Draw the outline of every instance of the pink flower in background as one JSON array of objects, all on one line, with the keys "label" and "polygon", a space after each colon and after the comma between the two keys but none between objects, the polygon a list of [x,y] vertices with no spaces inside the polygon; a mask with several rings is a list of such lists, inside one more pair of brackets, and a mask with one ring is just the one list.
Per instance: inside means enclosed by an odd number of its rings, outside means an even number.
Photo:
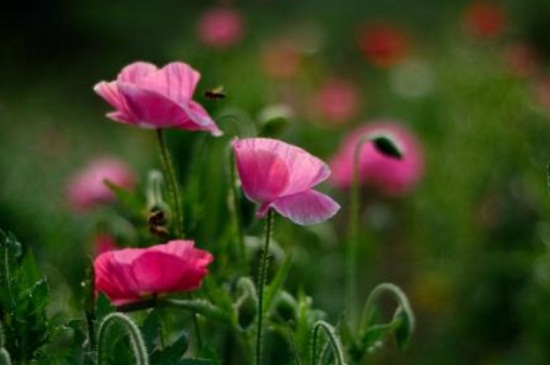
[{"label": "pink flower in background", "polygon": [[114,196],[110,189],[105,185],[105,180],[123,188],[129,189],[133,188],[135,181],[135,175],[125,162],[116,158],[104,157],[93,161],[69,180],[68,187],[68,196],[71,204],[75,209],[83,211],[100,204],[109,202],[114,200]]},{"label": "pink flower in background", "polygon": [[129,124],[151,129],[170,127],[193,131],[208,131],[215,135],[221,135],[222,133],[203,107],[191,99],[200,78],[200,73],[193,69],[189,65],[177,62],[171,63],[159,69],[154,65],[146,62],[136,62],[127,66],[120,72],[115,81],[108,82],[102,81],[95,85],[94,91],[109,103],[116,110],[107,114],[108,117],[118,122]]},{"label": "pink flower in background", "polygon": [[304,225],[322,222],[332,217],[340,208],[338,204],[329,197],[312,189],[316,185],[327,179],[330,174],[330,170],[324,162],[299,148],[277,140],[264,138],[237,139],[233,143],[233,147],[238,171],[244,192],[248,199],[261,204],[257,214],[259,218],[263,217],[271,207],[281,214],[296,223]]},{"label": "pink flower in background", "polygon": [[408,40],[405,34],[400,30],[394,26],[389,24],[376,24],[365,28],[360,36],[359,43],[359,47],[368,61],[374,65],[381,68],[389,68],[404,60],[408,52]]},{"label": "pink flower in background", "polygon": [[244,33],[244,27],[242,18],[240,13],[235,10],[220,8],[218,9],[212,9],[203,14],[199,20],[196,30],[199,40],[204,44],[211,47],[220,48],[227,48],[237,43],[241,40]]},{"label": "pink flower in background", "polygon": [[103,253],[106,252],[119,249],[119,248],[116,241],[113,237],[108,234],[103,233],[98,235],[94,238],[94,248],[95,252],[94,256],[98,256]]},{"label": "pink flower in background", "polygon": [[356,115],[358,111],[360,102],[357,88],[351,83],[345,80],[336,79],[332,79],[325,82],[320,89],[314,96],[312,106],[315,112],[320,113],[323,118],[335,124],[341,124],[347,121]]},{"label": "pink flower in background", "polygon": [[207,266],[214,258],[209,252],[194,248],[194,241],[175,240],[167,243],[146,248],[129,248],[106,252],[98,256],[94,262],[96,291],[105,293],[117,306],[137,301],[149,295],[191,291],[198,288],[201,284],[203,277],[208,273]]},{"label": "pink flower in background", "polygon": [[417,184],[423,174],[424,166],[422,149],[419,141],[409,130],[395,122],[381,121],[363,126],[354,131],[343,140],[339,150],[329,163],[333,172],[331,182],[337,187],[344,189],[348,188],[352,185],[354,155],[356,146],[364,135],[379,132],[391,136],[404,153],[402,159],[396,159],[379,152],[373,144],[368,142],[364,143],[359,158],[359,177],[361,183],[375,186],[383,193],[389,196],[397,196],[405,194]]},{"label": "pink flower in background", "polygon": [[464,23],[467,31],[473,35],[480,38],[490,38],[495,37],[502,33],[506,25],[506,14],[502,5],[491,1],[480,0],[476,0],[467,5],[464,16]]},{"label": "pink flower in background", "polygon": [[539,59],[536,50],[526,43],[515,43],[508,46],[505,50],[504,56],[507,68],[510,73],[518,77],[528,77],[533,76],[539,71]]},{"label": "pink flower in background", "polygon": [[271,43],[263,49],[260,58],[261,67],[264,72],[270,76],[277,79],[293,79],[298,73],[302,63],[302,56],[297,46],[292,41],[285,39],[281,39]]}]

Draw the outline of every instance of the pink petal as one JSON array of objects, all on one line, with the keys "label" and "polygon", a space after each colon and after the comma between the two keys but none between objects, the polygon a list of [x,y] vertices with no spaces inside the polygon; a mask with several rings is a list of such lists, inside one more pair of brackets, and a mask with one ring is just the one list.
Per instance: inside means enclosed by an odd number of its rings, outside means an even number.
[{"label": "pink petal", "polygon": [[120,94],[118,90],[116,82],[106,82],[104,81],[99,83],[94,86],[94,91],[106,101],[114,108],[118,111],[107,114],[108,117],[117,121],[128,123],[136,122],[138,120],[136,118],[129,109],[124,99]]},{"label": "pink petal", "polygon": [[218,127],[212,119],[204,108],[199,104],[191,100],[184,109],[186,110],[189,119],[184,123],[174,127],[189,130],[198,130],[211,132],[210,133],[215,136],[220,136],[224,134]]},{"label": "pink petal", "polygon": [[139,251],[134,249],[124,249],[122,250],[105,252],[99,255],[94,262],[95,278],[95,289],[104,293],[116,304],[139,300],[140,298],[136,290],[137,285],[134,280],[130,268],[131,262],[139,255]]},{"label": "pink petal", "polygon": [[117,77],[118,82],[136,83],[138,82],[147,76],[157,71],[157,67],[150,63],[138,61],[131,64],[123,68]]},{"label": "pink petal", "polygon": [[232,144],[235,152],[237,166],[244,192],[249,199],[261,203],[270,202],[277,198],[287,186],[289,179],[289,171],[285,162],[274,153],[266,150],[247,148],[240,143],[247,140],[237,140]]},{"label": "pink petal", "polygon": [[155,91],[161,94],[177,103],[186,104],[191,100],[197,84],[200,78],[200,74],[188,65],[183,63],[174,62],[169,64],[157,71],[151,73],[134,83],[138,86],[153,91]]},{"label": "pink petal", "polygon": [[156,92],[144,89],[128,83],[118,83],[118,90],[123,97],[132,113],[136,116],[139,121],[140,127],[159,128],[171,127],[185,123],[189,118],[184,108],[180,105],[168,98]]},{"label": "pink petal", "polygon": [[334,201],[333,199],[326,195],[313,190],[308,191],[280,198],[274,201],[272,205],[274,209],[282,215],[288,218],[297,224],[308,225],[322,222],[332,217],[340,208],[339,204]]},{"label": "pink petal", "polygon": [[235,149],[244,150],[268,151],[284,162],[289,172],[289,180],[284,191],[281,191],[279,196],[290,195],[298,193],[307,190],[328,178],[330,171],[328,167],[323,161],[312,155],[302,149],[277,140],[265,138],[253,138],[239,140],[234,143]]}]

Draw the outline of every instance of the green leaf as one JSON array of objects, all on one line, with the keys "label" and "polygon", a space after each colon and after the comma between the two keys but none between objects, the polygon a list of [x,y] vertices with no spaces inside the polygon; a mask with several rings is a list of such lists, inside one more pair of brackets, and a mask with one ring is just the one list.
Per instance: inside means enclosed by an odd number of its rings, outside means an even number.
[{"label": "green leaf", "polygon": [[398,322],[398,326],[395,331],[395,338],[397,346],[402,350],[407,348],[411,338],[414,326],[414,318],[411,318],[409,312],[400,308],[397,309],[395,318]]},{"label": "green leaf", "polygon": [[278,294],[281,289],[284,282],[291,268],[292,264],[292,259],[291,255],[288,255],[283,263],[280,267],[271,283],[267,286],[266,291],[264,302],[264,311],[269,310],[273,301],[274,297]]},{"label": "green leaf", "polygon": [[156,350],[151,356],[151,363],[157,365],[165,365],[180,364],[183,356],[187,350],[189,346],[189,337],[186,332],[182,332],[180,336],[172,343],[161,350]]},{"label": "green leaf", "polygon": [[162,327],[160,313],[156,308],[150,311],[141,327],[141,331],[147,348],[152,349],[156,348],[157,340],[161,332]]},{"label": "green leaf", "polygon": [[98,322],[101,322],[102,319],[111,313],[112,313],[116,312],[116,308],[113,305],[107,296],[102,292],[100,292],[97,298],[96,304],[95,307],[95,315]]}]

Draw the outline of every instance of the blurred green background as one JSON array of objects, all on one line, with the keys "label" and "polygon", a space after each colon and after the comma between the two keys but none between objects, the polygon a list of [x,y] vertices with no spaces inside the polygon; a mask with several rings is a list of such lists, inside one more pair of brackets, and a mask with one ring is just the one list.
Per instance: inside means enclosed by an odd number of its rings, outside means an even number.
[{"label": "blurred green background", "polygon": [[[153,133],[112,122],[103,116],[110,109],[91,89],[100,80],[112,80],[123,66],[140,59],[160,65],[177,60],[189,63],[203,74],[195,97],[217,118],[229,115],[238,116],[240,128],[226,118],[219,123],[227,135],[216,140],[200,133],[167,131],[184,187],[190,235],[213,252],[228,242],[225,171],[227,145],[238,129],[254,135],[252,125],[260,130],[266,107],[283,104],[292,113],[284,125],[272,129],[270,135],[295,144],[326,160],[336,151],[342,136],[355,127],[380,118],[397,119],[417,134],[424,147],[426,171],[420,185],[406,196],[391,199],[367,190],[363,200],[364,249],[360,275],[361,298],[377,283],[391,280],[405,289],[418,316],[418,327],[410,349],[402,354],[390,345],[370,357],[370,362],[382,364],[550,364],[550,204],[546,184],[546,166],[550,159],[550,96],[547,67],[550,54],[550,2],[542,0],[492,2],[505,14],[499,31],[481,36],[470,30],[466,18],[472,2],[419,0],[265,1],[127,1],[115,0],[11,1],[0,13],[0,228],[12,231],[35,251],[58,299],[51,310],[77,311],[84,266],[97,216],[104,213],[75,214],[67,203],[66,187],[68,178],[96,156],[111,155],[125,159],[140,176],[140,195],[149,168],[160,167]],[[320,308],[326,309],[334,322],[343,308],[343,248],[348,204],[346,193],[324,186],[343,206],[341,213],[333,221],[306,229],[278,219],[276,237],[280,245],[294,253],[298,281],[288,283],[291,288],[305,287]],[[363,30],[368,24],[387,24],[401,31],[408,41],[403,60],[381,68],[368,61],[358,45]],[[332,123],[309,107],[312,96],[328,78],[342,78],[355,86],[360,106],[348,120]],[[243,36],[238,43],[221,49],[202,44],[197,37],[197,24],[204,12],[216,7],[235,9],[243,19]],[[519,44],[529,49],[528,71],[510,61],[510,48]],[[227,99],[214,101],[202,97],[204,91],[224,84]],[[274,62],[276,70],[296,58],[296,69],[288,75],[273,74],[265,63]],[[249,234],[262,232],[251,216],[252,206],[245,201]],[[282,43],[282,55],[271,57]]]}]

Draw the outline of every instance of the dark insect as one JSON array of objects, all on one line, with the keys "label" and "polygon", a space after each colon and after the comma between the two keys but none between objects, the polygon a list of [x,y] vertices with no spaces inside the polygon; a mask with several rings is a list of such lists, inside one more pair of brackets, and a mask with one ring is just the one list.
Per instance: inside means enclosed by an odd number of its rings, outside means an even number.
[{"label": "dark insect", "polygon": [[168,237],[168,231],[166,227],[167,221],[165,214],[162,210],[151,210],[151,211],[148,217],[149,231],[153,234],[163,239]]},{"label": "dark insect", "polygon": [[205,91],[204,96],[210,99],[214,99],[214,100],[218,99],[222,99],[226,97],[226,95],[224,91],[224,86],[218,86],[218,87]]}]

